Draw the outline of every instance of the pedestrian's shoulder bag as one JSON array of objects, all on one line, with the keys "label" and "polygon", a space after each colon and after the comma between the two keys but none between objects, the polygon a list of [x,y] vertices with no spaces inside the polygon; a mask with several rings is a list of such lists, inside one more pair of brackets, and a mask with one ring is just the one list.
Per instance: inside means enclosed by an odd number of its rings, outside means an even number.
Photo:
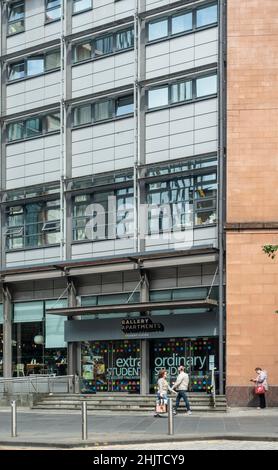
[{"label": "pedestrian's shoulder bag", "polygon": [[258,384],[260,385],[255,386],[255,394],[260,395],[260,394],[264,394],[265,392],[265,388],[262,384]]}]

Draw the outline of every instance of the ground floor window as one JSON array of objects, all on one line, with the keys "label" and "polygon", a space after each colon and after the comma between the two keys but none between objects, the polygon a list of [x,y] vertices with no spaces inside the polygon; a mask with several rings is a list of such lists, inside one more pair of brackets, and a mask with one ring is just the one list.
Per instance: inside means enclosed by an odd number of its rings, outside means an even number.
[{"label": "ground floor window", "polygon": [[[0,377],[3,376],[3,324],[0,324]],[[1,312],[0,314],[1,316]]]},{"label": "ground floor window", "polygon": [[140,342],[137,340],[125,340],[121,341],[88,342],[82,343],[82,369],[81,392],[119,392],[140,393]]},{"label": "ground floor window", "polygon": [[150,391],[154,393],[159,372],[164,367],[168,372],[168,379],[171,384],[174,382],[178,374],[178,366],[184,365],[190,377],[189,390],[193,392],[207,392],[211,379],[211,373],[210,368],[214,367],[218,368],[218,339],[214,338],[172,338],[170,339],[151,340],[150,345]]},{"label": "ground floor window", "polygon": [[[90,341],[82,343],[82,367],[81,392],[85,393],[108,392],[140,393],[140,374],[141,370],[140,357],[140,340],[131,339],[119,341]],[[155,394],[159,371],[164,368],[168,371],[168,376],[170,384],[174,382],[178,374],[178,367],[183,364],[190,376],[190,392],[208,392],[211,381],[211,371],[212,367],[218,368],[218,338],[172,338],[164,339],[149,340],[149,370],[145,371],[149,377],[149,392]]]}]

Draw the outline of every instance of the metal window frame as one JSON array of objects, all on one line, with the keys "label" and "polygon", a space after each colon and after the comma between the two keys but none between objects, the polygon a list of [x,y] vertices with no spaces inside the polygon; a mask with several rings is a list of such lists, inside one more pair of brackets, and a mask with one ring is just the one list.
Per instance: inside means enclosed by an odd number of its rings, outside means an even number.
[{"label": "metal window frame", "polygon": [[[18,0],[8,4],[8,9],[7,28],[7,36],[9,37],[25,32],[25,15],[26,9],[25,0]],[[23,18],[21,18],[17,20],[12,20],[12,21],[8,18],[10,18],[11,8],[17,4],[23,4],[24,9],[23,12]],[[16,23],[23,20],[23,30],[21,31],[17,31],[14,33],[10,33],[9,30],[9,26]]]}]

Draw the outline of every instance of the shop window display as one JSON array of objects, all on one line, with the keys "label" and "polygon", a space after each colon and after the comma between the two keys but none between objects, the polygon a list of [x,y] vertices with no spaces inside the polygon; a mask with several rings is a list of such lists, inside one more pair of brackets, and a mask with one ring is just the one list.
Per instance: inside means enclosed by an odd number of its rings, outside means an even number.
[{"label": "shop window display", "polygon": [[190,381],[189,386],[189,390],[193,392],[209,392],[211,383],[211,372],[210,368],[214,365],[217,370],[218,353],[217,355],[218,345],[218,339],[214,338],[198,338],[194,339],[182,338],[175,338],[171,339],[163,339],[151,341],[150,348],[150,363],[151,371],[150,382],[150,390],[152,394],[155,390],[159,370],[166,367],[170,383],[174,382],[178,374],[178,369],[179,365],[184,365],[189,375]]},{"label": "shop window display", "polygon": [[82,343],[82,370],[81,393],[111,392],[140,393],[140,350],[139,341],[134,341],[125,340],[121,341],[116,341],[88,342]]}]

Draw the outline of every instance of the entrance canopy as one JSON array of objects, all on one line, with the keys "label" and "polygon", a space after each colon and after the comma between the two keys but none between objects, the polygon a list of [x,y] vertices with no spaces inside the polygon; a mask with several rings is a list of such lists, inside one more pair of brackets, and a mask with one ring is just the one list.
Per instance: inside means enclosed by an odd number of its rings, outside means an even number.
[{"label": "entrance canopy", "polygon": [[156,310],[169,310],[191,308],[213,308],[218,306],[218,301],[209,298],[202,300],[179,300],[156,302],[146,302],[127,304],[120,304],[95,306],[77,307],[53,309],[49,309],[45,312],[48,314],[58,315],[70,317],[82,315],[88,315],[104,313],[116,313],[141,312],[146,312]]}]

